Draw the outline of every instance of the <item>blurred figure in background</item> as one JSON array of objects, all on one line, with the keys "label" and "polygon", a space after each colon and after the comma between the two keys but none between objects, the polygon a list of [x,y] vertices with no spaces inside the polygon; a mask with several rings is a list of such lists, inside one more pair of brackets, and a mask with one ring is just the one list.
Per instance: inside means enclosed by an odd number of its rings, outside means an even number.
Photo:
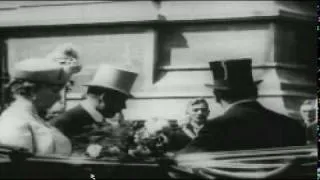
[{"label": "blurred figure in background", "polygon": [[300,113],[303,120],[307,128],[307,143],[310,144],[316,143],[317,139],[317,127],[318,123],[317,116],[317,101],[313,99],[307,99],[309,100],[305,100],[300,107]]},{"label": "blurred figure in background", "polygon": [[196,98],[198,99],[191,100],[188,104],[188,106],[186,112],[187,117],[188,121],[184,126],[183,124],[183,131],[190,139],[194,139],[198,134],[198,133],[203,127],[206,123],[210,112],[208,103],[205,99],[201,98]]},{"label": "blurred figure in background", "polygon": [[207,118],[208,118],[210,112],[208,102],[203,98],[197,98],[192,100],[187,104],[186,113],[186,118],[184,119],[184,123],[181,124],[177,127],[171,127],[167,126],[163,131],[166,136],[168,139],[167,151],[174,152],[179,150],[183,148],[192,140],[196,137],[198,136],[198,132],[202,129],[207,122]]},{"label": "blurred figure in background", "polygon": [[10,90],[12,94],[13,101],[5,111],[0,115],[0,144],[25,148],[31,152],[38,155],[58,154],[63,155],[70,155],[71,151],[71,144],[68,138],[64,136],[61,132],[48,124],[44,120],[44,113],[49,108],[57,101],[61,99],[60,92],[70,79],[71,75],[69,69],[61,67],[61,66],[44,58],[32,58],[19,62],[15,65],[12,77],[13,78],[9,85]]}]

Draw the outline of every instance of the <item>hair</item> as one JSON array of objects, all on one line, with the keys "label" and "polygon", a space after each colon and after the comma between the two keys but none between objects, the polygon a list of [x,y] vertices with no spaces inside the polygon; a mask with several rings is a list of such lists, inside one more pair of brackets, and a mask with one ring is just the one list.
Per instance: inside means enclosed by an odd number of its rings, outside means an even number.
[{"label": "hair", "polygon": [[34,91],[42,86],[42,84],[33,82],[26,80],[19,79],[15,79],[7,85],[7,92],[10,93],[12,94],[10,95],[20,95],[26,97],[31,97]]},{"label": "hair", "polygon": [[217,102],[221,102],[221,100],[224,100],[228,102],[233,102],[244,99],[253,98],[257,98],[258,96],[258,91],[256,87],[251,87],[253,88],[239,89],[234,89],[226,90],[214,89],[213,92],[216,98]]},{"label": "hair", "polygon": [[316,100],[312,99],[308,99],[304,101],[301,106],[305,105],[309,105],[316,106],[317,105],[316,102],[317,104]]},{"label": "hair", "polygon": [[62,89],[63,85],[55,85],[47,83],[38,82],[34,82],[29,80],[19,79],[13,79],[5,88],[5,96],[8,98],[5,100],[9,103],[13,101],[15,95],[19,95],[25,97],[25,98],[29,98],[39,89],[45,86],[49,86],[47,87],[54,86],[61,86]]},{"label": "hair", "polygon": [[115,90],[110,89],[96,86],[89,86],[87,90],[87,94],[90,95],[90,94],[93,95],[98,96],[105,95],[104,98],[108,97],[109,96],[127,96]]},{"label": "hair", "polygon": [[188,113],[193,105],[200,104],[204,104],[209,110],[209,105],[207,101],[203,98],[195,98],[197,99],[190,100],[187,106],[186,113]]}]

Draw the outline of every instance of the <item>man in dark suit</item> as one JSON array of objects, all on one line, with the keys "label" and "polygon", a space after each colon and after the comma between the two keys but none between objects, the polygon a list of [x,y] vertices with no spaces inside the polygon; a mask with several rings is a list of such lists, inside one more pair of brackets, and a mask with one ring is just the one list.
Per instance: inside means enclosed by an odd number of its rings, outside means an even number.
[{"label": "man in dark suit", "polygon": [[259,83],[253,81],[251,65],[251,59],[234,59],[236,60],[215,61],[209,63],[212,71],[214,80],[213,91],[217,102],[221,104],[225,109],[224,114],[208,121],[204,128],[201,129],[197,137],[183,149],[180,153],[198,152],[205,151],[220,151],[248,149],[306,145],[305,128],[297,121],[283,115],[278,114],[263,107],[256,99],[258,94],[256,84]]},{"label": "man in dark suit", "polygon": [[[102,150],[107,148],[107,152],[118,154],[124,147],[125,143],[118,138],[127,137],[119,135],[120,130],[117,131],[105,118],[112,118],[123,109],[126,107],[125,104],[126,100],[131,97],[130,90],[137,76],[137,73],[107,65],[101,65],[92,80],[87,86],[88,86],[86,97],[80,104],[69,110],[52,120],[51,123],[71,139],[73,154],[82,155],[87,154],[91,157],[96,157],[101,155]],[[124,133],[129,133],[130,130],[123,130]],[[123,128],[128,129],[128,126],[120,127]]]}]

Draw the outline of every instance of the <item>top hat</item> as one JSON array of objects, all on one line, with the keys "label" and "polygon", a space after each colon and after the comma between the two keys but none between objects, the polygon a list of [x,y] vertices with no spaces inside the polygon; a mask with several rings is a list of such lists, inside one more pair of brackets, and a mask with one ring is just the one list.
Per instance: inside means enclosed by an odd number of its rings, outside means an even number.
[{"label": "top hat", "polygon": [[87,84],[84,85],[89,86],[91,86],[100,87],[117,91],[128,96],[129,97],[133,97],[130,92],[130,91],[135,80],[138,74],[135,72],[130,71],[125,69],[122,69],[105,64],[101,65],[100,65],[95,75],[91,81]]},{"label": "top hat", "polygon": [[252,60],[249,58],[245,58],[241,59],[235,59],[219,61],[213,61],[209,62],[210,68],[211,69],[214,81],[214,84],[207,84],[208,87],[211,87],[215,89],[228,90],[232,89],[241,90],[250,89],[255,88],[257,84],[261,82],[262,80],[255,81],[253,80],[252,71]]},{"label": "top hat", "polygon": [[47,59],[41,58],[31,58],[19,62],[15,64],[13,71],[12,78],[15,79],[20,79],[27,80],[33,82],[47,83],[50,84],[62,85],[66,84],[69,80],[70,78],[70,74],[61,66],[56,63],[48,61]]}]

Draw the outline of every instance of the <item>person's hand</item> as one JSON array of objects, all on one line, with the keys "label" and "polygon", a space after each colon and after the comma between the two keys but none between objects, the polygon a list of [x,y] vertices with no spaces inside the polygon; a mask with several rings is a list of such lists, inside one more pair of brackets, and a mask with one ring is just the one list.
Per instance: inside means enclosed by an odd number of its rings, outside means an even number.
[{"label": "person's hand", "polygon": [[89,157],[93,158],[97,158],[101,153],[103,147],[101,145],[97,144],[91,144],[87,147],[86,152],[86,153]]}]

